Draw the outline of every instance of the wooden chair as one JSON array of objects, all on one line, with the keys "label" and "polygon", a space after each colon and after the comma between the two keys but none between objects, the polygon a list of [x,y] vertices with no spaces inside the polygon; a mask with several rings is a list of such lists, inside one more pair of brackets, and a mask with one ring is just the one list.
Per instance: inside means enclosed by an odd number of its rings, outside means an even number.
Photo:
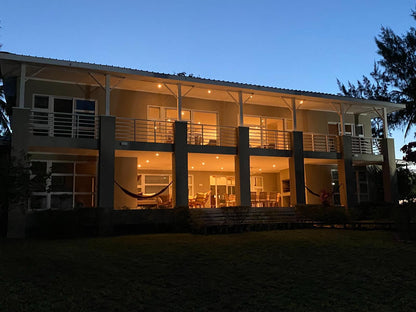
[{"label": "wooden chair", "polygon": [[269,206],[272,207],[278,207],[278,205],[280,198],[280,193],[276,192],[270,192],[269,195]]},{"label": "wooden chair", "polygon": [[260,203],[262,207],[267,207],[268,205],[268,203],[267,192],[260,192],[259,197],[259,203]]},{"label": "wooden chair", "polygon": [[204,193],[198,192],[195,198],[194,205],[195,208],[209,208],[209,206],[208,204],[210,199],[210,195],[211,191],[209,191]]},{"label": "wooden chair", "polygon": [[252,207],[256,207],[258,202],[257,201],[257,196],[256,192],[250,192],[251,196],[251,205]]}]

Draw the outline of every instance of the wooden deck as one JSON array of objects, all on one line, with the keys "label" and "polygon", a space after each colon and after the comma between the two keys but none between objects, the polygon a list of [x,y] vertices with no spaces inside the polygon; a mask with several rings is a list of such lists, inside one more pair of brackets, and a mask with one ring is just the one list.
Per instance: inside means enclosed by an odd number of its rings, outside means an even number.
[{"label": "wooden deck", "polygon": [[292,228],[297,222],[295,210],[293,207],[224,207],[222,208],[210,208],[190,209],[189,211],[191,228],[193,232],[202,232],[206,233],[211,232],[223,232],[249,230],[264,230],[282,228]]}]

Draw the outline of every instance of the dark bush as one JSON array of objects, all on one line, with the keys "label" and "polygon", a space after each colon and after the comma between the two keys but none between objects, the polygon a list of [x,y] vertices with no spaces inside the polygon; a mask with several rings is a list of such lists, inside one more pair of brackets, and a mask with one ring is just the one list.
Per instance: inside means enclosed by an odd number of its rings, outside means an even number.
[{"label": "dark bush", "polygon": [[394,209],[395,205],[391,203],[381,202],[363,202],[354,207],[350,208],[350,215],[352,219],[357,221],[362,220],[392,220],[393,214]]},{"label": "dark bush", "polygon": [[328,224],[340,224],[349,223],[350,219],[349,215],[346,210],[344,206],[337,206],[315,205],[296,205],[296,212],[298,219],[302,220],[311,221],[322,222]]}]

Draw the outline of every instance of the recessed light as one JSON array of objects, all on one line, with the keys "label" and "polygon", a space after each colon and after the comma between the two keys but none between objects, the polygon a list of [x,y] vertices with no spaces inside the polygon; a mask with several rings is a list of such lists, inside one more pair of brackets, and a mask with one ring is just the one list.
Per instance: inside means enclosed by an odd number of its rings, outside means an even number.
[{"label": "recessed light", "polygon": [[151,161],[147,160],[146,159],[146,163],[149,163]]},{"label": "recessed light", "polygon": [[185,112],[181,112],[182,117],[184,114],[185,116]]},{"label": "recessed light", "polygon": [[210,90],[208,90],[208,92],[210,95],[212,91]]},{"label": "recessed light", "polygon": [[191,166],[191,169],[194,169],[194,166]]},{"label": "recessed light", "polygon": [[158,84],[158,88],[161,88],[162,86],[162,84]]},{"label": "recessed light", "polygon": [[250,95],[250,98],[254,97],[252,96],[254,95]]},{"label": "recessed light", "polygon": [[217,161],[219,158],[219,156],[216,156]]},{"label": "recessed light", "polygon": [[205,165],[205,162],[202,162],[202,165]]},{"label": "recessed light", "polygon": [[261,167],[260,169],[259,167],[259,171],[262,171]]},{"label": "recessed light", "polygon": [[300,104],[303,104],[304,101],[302,100],[301,99]]},{"label": "recessed light", "polygon": [[158,156],[161,154],[157,153],[154,155]]},{"label": "recessed light", "polygon": [[225,168],[221,167],[221,171],[222,170]]},{"label": "recessed light", "polygon": [[274,163],[272,167],[275,168],[276,166]]},{"label": "recessed light", "polygon": [[136,167],[141,168],[141,164],[140,164]]}]

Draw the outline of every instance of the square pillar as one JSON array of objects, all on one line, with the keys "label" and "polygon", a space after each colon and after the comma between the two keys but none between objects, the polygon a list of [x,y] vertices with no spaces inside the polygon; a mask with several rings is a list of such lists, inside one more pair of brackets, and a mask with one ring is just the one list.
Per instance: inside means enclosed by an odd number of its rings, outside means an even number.
[{"label": "square pillar", "polygon": [[[25,108],[20,108],[14,107],[11,119],[11,127],[12,131],[11,144],[11,161],[13,167],[28,166],[27,162],[29,161],[27,157],[28,155],[29,138],[30,136],[29,132],[30,110]],[[8,213],[8,221],[7,238],[25,238],[26,220],[26,214],[28,202],[28,198],[21,198],[13,202],[9,202]],[[28,180],[29,176],[27,176]]]},{"label": "square pillar", "polygon": [[342,158],[338,160],[338,168],[339,188],[340,194],[341,204],[347,208],[355,207],[356,201],[356,182],[355,175],[352,162],[352,136],[340,136],[341,144]]},{"label": "square pillar", "polygon": [[250,165],[249,142],[249,127],[237,127],[237,154],[235,158],[235,175],[236,197],[236,206],[251,207],[250,184]]},{"label": "square pillar", "polygon": [[114,205],[114,190],[115,146],[115,117],[111,116],[100,116],[99,139],[99,150],[98,173],[98,207],[112,210]]},{"label": "square pillar", "polygon": [[390,138],[382,139],[382,144],[383,162],[382,166],[383,172],[384,199],[384,201],[394,203],[398,203],[398,189],[396,169],[395,154],[394,144],[394,140]]},{"label": "square pillar", "polygon": [[305,183],[304,162],[303,139],[303,132],[299,131],[292,131],[292,155],[289,161],[290,184],[291,200],[291,205],[300,204],[306,204],[305,189]]},{"label": "square pillar", "polygon": [[187,136],[187,122],[179,121],[175,121],[174,126],[174,141],[172,159],[172,175],[173,183],[172,187],[173,193],[173,207],[188,207],[188,159]]}]

